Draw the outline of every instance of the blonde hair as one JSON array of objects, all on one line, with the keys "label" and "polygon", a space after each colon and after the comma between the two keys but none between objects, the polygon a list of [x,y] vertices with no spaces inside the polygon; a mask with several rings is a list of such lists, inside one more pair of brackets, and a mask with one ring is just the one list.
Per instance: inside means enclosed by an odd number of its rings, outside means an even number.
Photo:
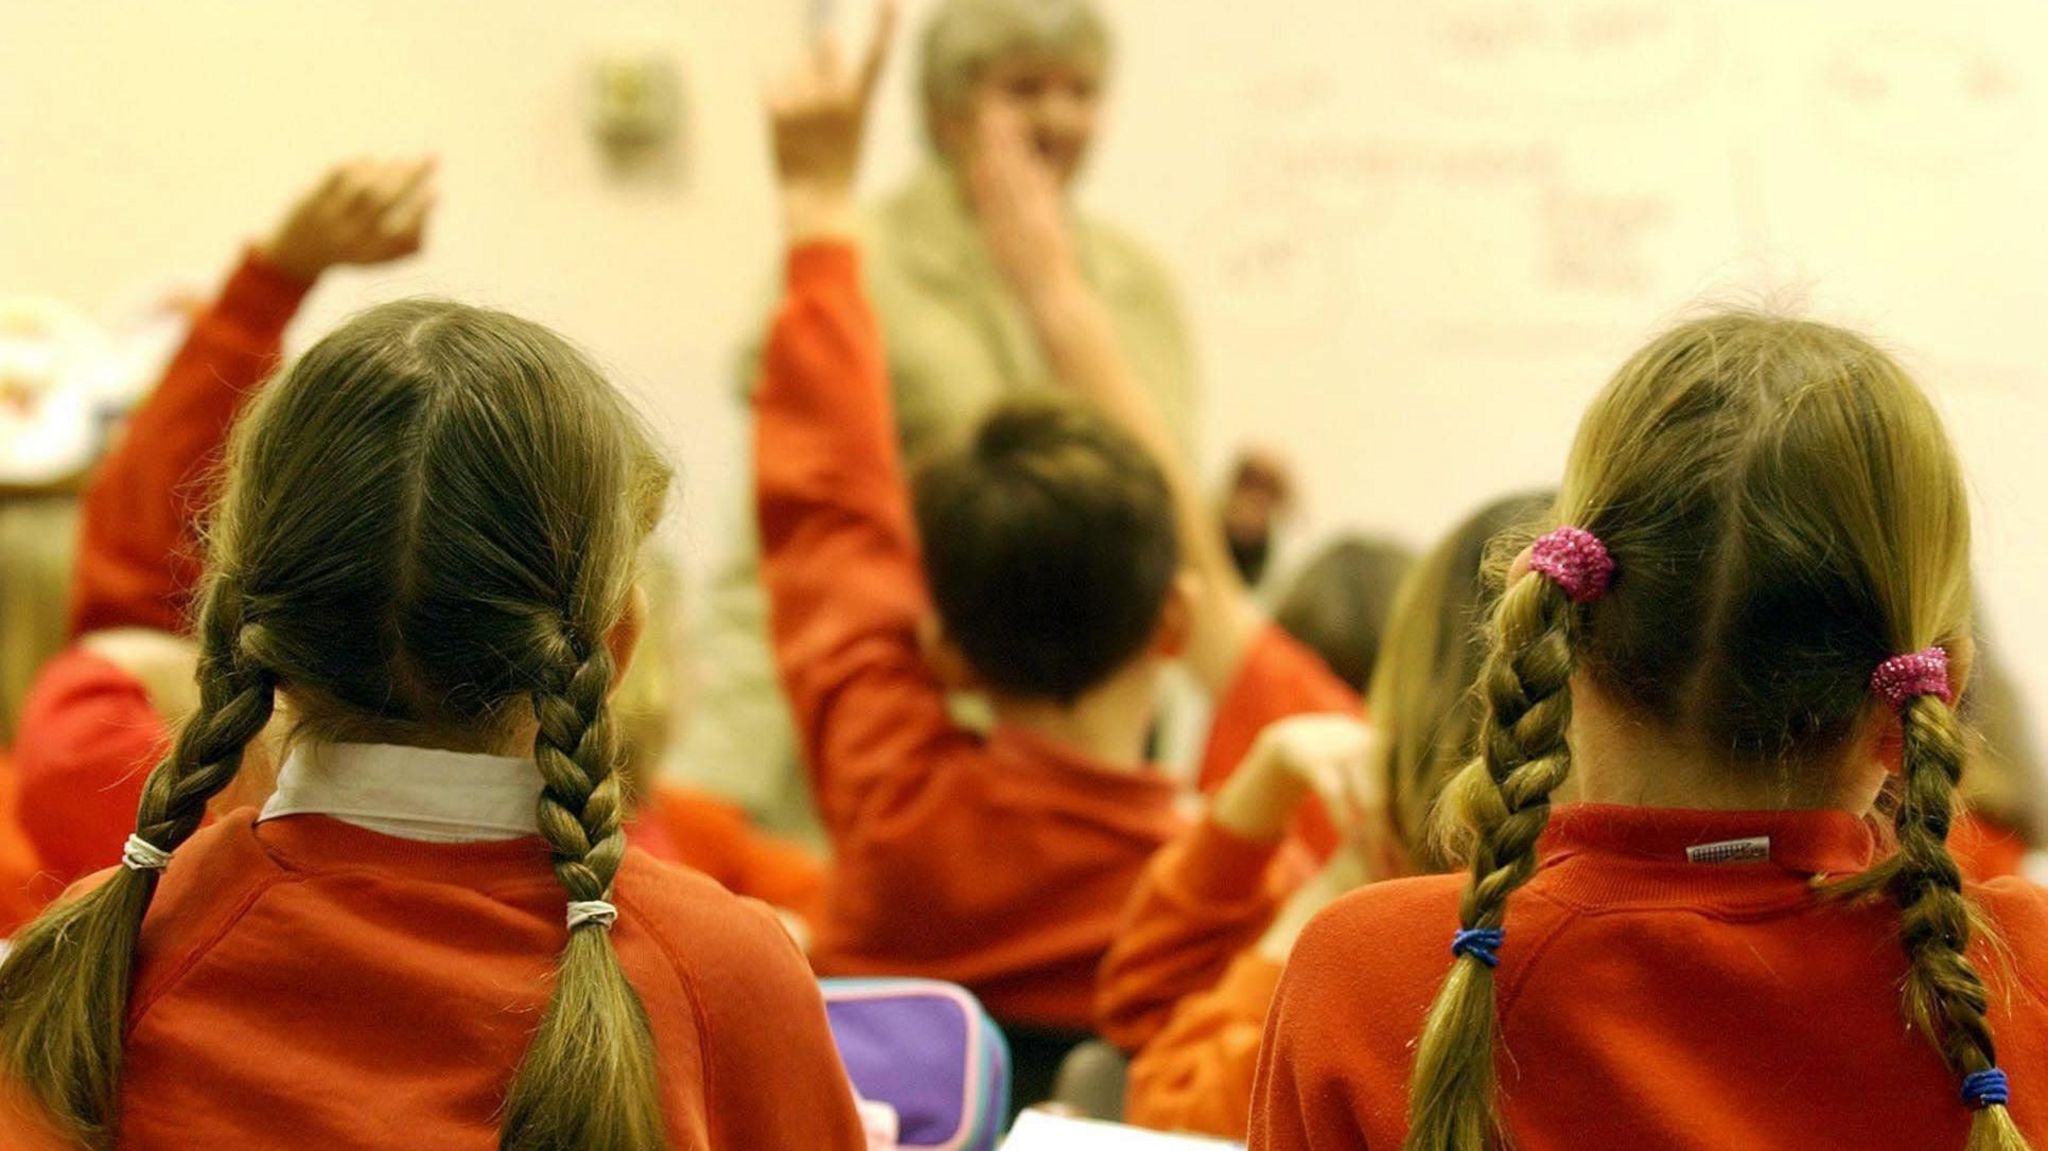
[{"label": "blonde hair", "polygon": [[2031,847],[2043,843],[2040,800],[2041,777],[2029,724],[2017,685],[2003,663],[1989,652],[1981,623],[1972,674],[1972,689],[1959,708],[1969,730],[1968,767],[1963,780],[1964,797],[1972,811],[1990,817],[2017,834]]},{"label": "blonde hair", "polygon": [[[234,432],[198,603],[200,705],[145,785],[136,834],[172,852],[199,827],[209,799],[231,783],[284,687],[304,729],[320,735],[491,748],[528,715],[538,722],[532,751],[545,782],[537,814],[560,881],[574,901],[605,898],[624,854],[617,744],[605,703],[615,673],[607,635],[628,609],[637,550],[661,510],[671,472],[621,398],[582,355],[544,327],[507,315],[444,302],[410,301],[373,308],[329,335],[266,389]],[[21,935],[0,972],[0,1061],[65,1130],[90,1147],[112,1142],[126,1010],[138,938],[159,874],[122,868],[90,893],[51,908]],[[571,930],[549,1004],[507,1097],[501,1146],[528,1151],[565,1147],[652,1150],[665,1144],[650,1026],[602,927]]]},{"label": "blonde hair", "polygon": [[[1465,929],[1502,928],[1510,895],[1533,875],[1551,796],[1570,771],[1571,678],[1580,673],[1640,716],[1729,750],[1738,770],[1774,772],[1787,791],[1817,788],[1810,765],[1846,744],[1871,713],[1870,674],[1886,657],[1966,640],[1970,632],[1969,520],[1959,465],[1928,399],[1887,355],[1854,334],[1821,324],[1733,312],[1684,324],[1652,342],[1624,365],[1582,422],[1555,508],[1557,521],[1588,530],[1605,542],[1618,567],[1611,592],[1593,605],[1574,604],[1552,580],[1523,577],[1505,589],[1495,612],[1482,686],[1481,756],[1457,786],[1472,833],[1471,877],[1459,908]],[[1984,983],[1967,957],[1973,917],[1945,839],[1964,759],[1963,733],[1949,704],[1927,695],[1906,704],[1897,852],[1838,891],[1887,894],[1898,903],[1909,964],[1901,1002],[1907,1021],[1931,1040],[1958,1079],[1996,1064]],[[1494,974],[1480,955],[1454,959],[1417,1044],[1407,1151],[1481,1151],[1503,1136],[1495,1098]],[[2027,1145],[2003,1106],[1976,1111],[1967,1151],[2019,1151]]]},{"label": "blonde hair", "polygon": [[659,545],[649,544],[641,554],[639,585],[645,596],[646,616],[634,658],[616,686],[609,704],[617,726],[630,798],[635,807],[643,806],[657,784],[661,763],[673,740],[681,686],[678,681],[676,632],[680,626],[681,574],[675,558]]},{"label": "blonde hair", "polygon": [[0,746],[11,746],[18,738],[21,710],[40,668],[63,648],[68,636],[68,599],[77,541],[79,510],[77,498],[69,495],[9,496],[0,502],[0,638]]},{"label": "blonde hair", "polygon": [[1481,706],[1474,690],[1485,653],[1484,624],[1501,587],[1486,562],[1495,539],[1537,520],[1548,508],[1549,496],[1531,494],[1500,499],[1471,514],[1411,567],[1396,592],[1388,617],[1388,627],[1368,689],[1369,716],[1383,738],[1379,751],[1393,838],[1414,870],[1433,872],[1453,870],[1462,859],[1451,842],[1433,832],[1439,799],[1449,781],[1476,754]]},{"label": "blonde hair", "polygon": [[1106,67],[1112,52],[1111,36],[1094,0],[941,0],[924,28],[920,64],[920,85],[924,103],[926,136],[934,148],[939,147],[941,122],[965,110],[977,84],[991,65],[1012,56],[1033,54]]}]

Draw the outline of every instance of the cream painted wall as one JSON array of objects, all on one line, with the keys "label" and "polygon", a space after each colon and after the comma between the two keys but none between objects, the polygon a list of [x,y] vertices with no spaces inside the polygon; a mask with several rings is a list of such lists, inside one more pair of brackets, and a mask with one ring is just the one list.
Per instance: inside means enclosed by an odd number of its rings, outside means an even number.
[{"label": "cream painted wall", "polygon": [[[1230,0],[1106,0],[1127,47],[1112,122],[1085,198],[1155,242],[1181,273],[1207,370],[1211,458],[1247,439],[1283,444],[1301,461],[1314,529],[1354,523],[1424,539],[1501,489],[1553,480],[1580,407],[1615,363],[1650,331],[1700,298],[1783,301],[1876,329],[1920,371],[1951,418],[1979,497],[1979,557],[2001,648],[2048,705],[2048,504],[2038,440],[2048,417],[2048,375],[2034,337],[2048,302],[2048,65],[2048,8],[2029,0],[1295,0],[1252,7]],[[0,0],[0,293],[34,289],[102,309],[170,276],[205,277],[314,170],[339,153],[430,147],[445,156],[445,204],[429,257],[394,275],[344,277],[320,295],[304,333],[374,298],[421,290],[487,300],[553,323],[594,350],[640,393],[674,441],[688,476],[683,538],[695,565],[717,548],[741,487],[729,354],[766,299],[774,242],[754,99],[762,78],[796,43],[803,0],[183,0]],[[685,77],[687,128],[679,176],[669,184],[609,180],[582,128],[579,81],[589,54],[612,49],[667,52]],[[878,131],[875,182],[899,176],[917,153],[902,54]],[[855,23],[871,2],[846,0],[841,17]]]}]

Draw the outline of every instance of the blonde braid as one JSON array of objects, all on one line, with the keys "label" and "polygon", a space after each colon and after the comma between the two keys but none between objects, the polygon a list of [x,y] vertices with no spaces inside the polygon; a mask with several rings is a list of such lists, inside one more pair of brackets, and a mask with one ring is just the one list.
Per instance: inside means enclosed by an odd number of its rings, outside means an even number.
[{"label": "blonde braid", "polygon": [[[117,1105],[127,1007],[142,923],[158,883],[159,870],[121,867],[90,893],[55,904],[20,934],[0,971],[0,1064],[7,1076],[27,1086],[58,1128],[87,1148],[110,1145]],[[173,853],[202,824],[208,802],[235,780],[246,746],[267,726],[274,704],[276,676],[246,653],[239,592],[229,581],[211,583],[201,616],[200,703],[167,756],[149,774],[139,807],[135,834],[163,854]]]},{"label": "blonde braid", "polygon": [[[1522,578],[1505,591],[1496,613],[1494,646],[1479,680],[1486,707],[1480,735],[1482,758],[1466,770],[1468,779],[1460,789],[1472,827],[1471,878],[1460,904],[1460,922],[1465,931],[1504,930],[1507,899],[1537,870],[1537,845],[1549,818],[1550,796],[1569,773],[1570,680],[1575,664],[1572,638],[1578,609],[1562,588],[1547,578]],[[1432,1006],[1418,1045],[1410,1099],[1410,1126],[1405,1151],[1485,1151],[1501,1131],[1495,1098],[1494,1046],[1498,1028],[1491,954],[1465,949],[1454,962]]]},{"label": "blonde braid", "polygon": [[[1937,695],[1920,695],[1905,701],[1900,711],[1903,736],[1902,791],[1896,816],[1898,851],[1876,871],[1884,889],[1901,909],[1901,942],[1910,963],[1901,995],[1906,1018],[1937,1048],[1951,1072],[1959,1079],[1996,1068],[1996,1050],[1988,1017],[1987,987],[1967,955],[1974,928],[1974,911],[1963,892],[1962,874],[1946,843],[1966,755],[1964,731],[1950,704]],[[2026,1151],[2028,1144],[2001,1103],[1977,1108],[1964,1151]]]},{"label": "blonde braid", "polygon": [[[508,1151],[655,1151],[666,1146],[651,1028],[643,1004],[626,979],[610,940],[610,918],[573,922],[552,999],[509,1092],[500,1145]],[[605,706],[613,676],[613,659],[603,642],[593,642],[564,678],[556,689],[536,692],[531,703],[539,725],[533,749],[545,784],[538,806],[540,832],[554,850],[556,874],[574,904],[607,901],[627,844],[622,827],[624,788],[618,744]]]}]

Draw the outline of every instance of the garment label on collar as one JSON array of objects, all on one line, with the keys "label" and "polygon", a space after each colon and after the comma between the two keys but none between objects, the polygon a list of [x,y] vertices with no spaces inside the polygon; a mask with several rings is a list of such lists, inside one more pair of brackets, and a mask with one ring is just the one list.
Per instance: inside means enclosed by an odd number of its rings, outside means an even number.
[{"label": "garment label on collar", "polygon": [[1686,848],[1686,854],[1689,862],[1699,864],[1723,864],[1767,861],[1770,857],[1771,841],[1768,836],[1762,836],[1697,845]]}]

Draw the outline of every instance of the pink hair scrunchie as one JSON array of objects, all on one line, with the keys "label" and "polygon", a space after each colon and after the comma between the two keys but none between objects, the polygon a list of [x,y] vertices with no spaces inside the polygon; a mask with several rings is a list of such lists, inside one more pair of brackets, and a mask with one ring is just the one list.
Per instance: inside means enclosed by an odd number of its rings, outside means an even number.
[{"label": "pink hair scrunchie", "polygon": [[1604,544],[1590,532],[1576,527],[1561,527],[1537,539],[1531,549],[1530,569],[1554,581],[1574,603],[1585,604],[1599,600],[1609,588],[1616,566]]},{"label": "pink hair scrunchie", "polygon": [[1924,695],[1938,696],[1946,703],[1953,703],[1954,695],[1949,678],[1949,656],[1943,648],[1936,646],[1913,653],[1891,657],[1880,663],[1871,676],[1871,690],[1896,711],[1901,710],[1911,698]]}]

